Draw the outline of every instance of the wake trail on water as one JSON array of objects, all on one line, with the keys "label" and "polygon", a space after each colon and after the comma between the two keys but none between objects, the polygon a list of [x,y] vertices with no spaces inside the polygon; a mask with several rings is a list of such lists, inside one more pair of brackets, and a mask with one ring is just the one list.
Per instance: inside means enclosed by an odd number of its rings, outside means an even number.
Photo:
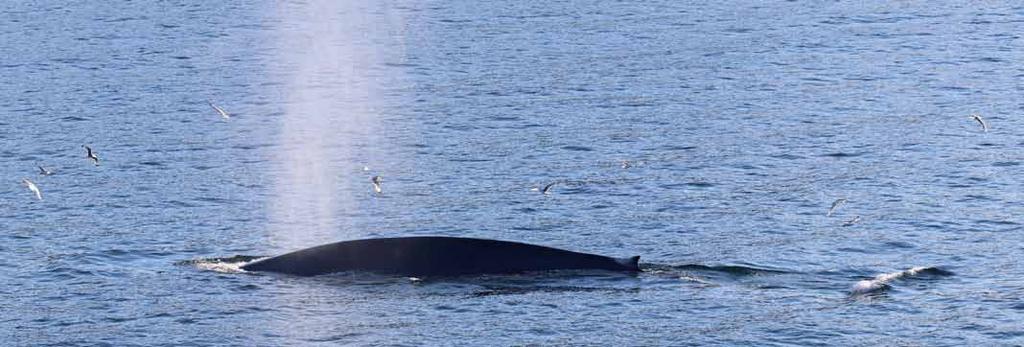
[{"label": "wake trail on water", "polygon": [[691,264],[676,265],[654,264],[643,263],[641,266],[642,271],[654,274],[680,272],[704,272],[717,273],[735,276],[749,276],[765,274],[778,274],[793,273],[793,271],[763,267],[740,265],[713,265]]},{"label": "wake trail on water", "polygon": [[643,272],[655,276],[672,278],[687,282],[692,282],[704,285],[717,286],[720,279],[726,281],[749,277],[760,276],[788,274],[792,274],[797,272],[788,270],[754,266],[740,265],[713,265],[691,264],[673,265],[644,263],[640,266]]}]

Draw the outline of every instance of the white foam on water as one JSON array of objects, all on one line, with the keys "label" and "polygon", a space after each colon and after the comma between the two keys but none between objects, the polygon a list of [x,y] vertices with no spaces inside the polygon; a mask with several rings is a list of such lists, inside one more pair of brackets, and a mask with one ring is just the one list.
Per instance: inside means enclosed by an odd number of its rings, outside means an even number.
[{"label": "white foam on water", "polygon": [[685,281],[698,283],[704,285],[713,286],[717,286],[716,284],[694,276],[683,275],[678,277],[680,278],[678,279]]},{"label": "white foam on water", "polygon": [[920,272],[928,269],[928,267],[913,267],[913,268],[903,271],[881,274],[872,279],[859,281],[852,286],[850,294],[857,295],[872,293],[884,290],[890,288],[889,283],[898,279],[910,276],[914,276]]},{"label": "white foam on water", "polygon": [[224,273],[243,273],[248,272],[241,268],[243,266],[259,260],[266,259],[266,257],[249,260],[251,261],[226,261],[223,259],[205,259],[188,262],[200,270]]}]

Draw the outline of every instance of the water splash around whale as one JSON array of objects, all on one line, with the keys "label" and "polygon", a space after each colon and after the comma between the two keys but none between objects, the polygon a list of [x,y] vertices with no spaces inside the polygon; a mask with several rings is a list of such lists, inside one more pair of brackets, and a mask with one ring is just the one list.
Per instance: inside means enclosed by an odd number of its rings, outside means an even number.
[{"label": "water splash around whale", "polygon": [[880,274],[871,279],[861,280],[854,284],[850,290],[851,296],[861,296],[880,293],[890,290],[892,288],[891,283],[898,280],[928,276],[934,276],[943,277],[952,275],[952,272],[936,267],[913,267],[906,270],[896,272]]}]

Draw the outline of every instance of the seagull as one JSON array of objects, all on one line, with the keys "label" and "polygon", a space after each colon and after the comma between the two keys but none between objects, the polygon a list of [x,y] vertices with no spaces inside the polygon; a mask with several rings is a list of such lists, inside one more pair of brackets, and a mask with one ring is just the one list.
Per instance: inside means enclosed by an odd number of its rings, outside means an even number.
[{"label": "seagull", "polygon": [[848,200],[844,198],[840,198],[840,199],[835,200],[832,205],[828,211],[827,216],[831,216],[836,209],[847,201]]},{"label": "seagull", "polygon": [[850,220],[843,223],[842,226],[846,227],[847,226],[851,226],[859,222],[860,220],[860,216],[855,216],[854,218]]},{"label": "seagull", "polygon": [[34,192],[38,200],[42,200],[41,192],[37,186],[27,178],[23,178],[23,184],[27,187],[33,192]]},{"label": "seagull", "polygon": [[230,115],[223,109],[212,103],[212,101],[208,100],[208,104],[213,108],[220,114],[222,118],[226,120],[230,118]]},{"label": "seagull", "polygon": [[632,167],[631,161],[625,160],[621,162],[621,167],[624,169],[628,169]]},{"label": "seagull", "polygon": [[84,147],[87,151],[87,157],[92,160],[93,160],[95,165],[98,166],[99,164],[99,159],[98,157],[89,146],[85,145],[81,146]]},{"label": "seagull", "polygon": [[541,193],[544,194],[548,194],[551,187],[560,182],[556,181],[551,183],[550,183],[545,186],[541,189]]},{"label": "seagull", "polygon": [[976,121],[982,126],[983,132],[987,132],[989,128],[987,124],[982,118],[979,114],[973,114],[969,116]]},{"label": "seagull", "polygon": [[39,167],[40,173],[41,175],[48,176],[53,174],[53,171],[49,170],[45,168],[40,165],[37,165],[38,169]]},{"label": "seagull", "polygon": [[374,176],[370,179],[373,184],[374,191],[378,194],[382,192],[381,184],[382,182],[382,177],[380,176]]}]

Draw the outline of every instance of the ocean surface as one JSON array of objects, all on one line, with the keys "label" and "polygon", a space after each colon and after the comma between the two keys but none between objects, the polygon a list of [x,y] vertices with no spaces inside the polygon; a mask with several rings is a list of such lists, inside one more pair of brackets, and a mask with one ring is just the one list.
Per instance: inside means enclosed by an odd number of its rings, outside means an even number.
[{"label": "ocean surface", "polygon": [[[543,345],[783,345],[988,346],[1024,344],[1024,167],[1024,54],[1024,8],[1000,2],[834,1],[765,2],[589,1],[15,1],[0,4],[0,346],[93,345],[126,346]],[[238,271],[239,261],[341,240],[410,235],[442,235],[512,240],[620,257],[641,255],[642,274],[554,273],[425,279],[349,274],[305,278]],[[383,176],[383,193],[375,194],[369,178]],[[86,158],[83,144],[97,151],[99,166]],[[22,182],[25,177],[39,186],[41,201]],[[535,190],[556,181],[548,195]],[[229,112],[225,120],[208,103]]]}]

